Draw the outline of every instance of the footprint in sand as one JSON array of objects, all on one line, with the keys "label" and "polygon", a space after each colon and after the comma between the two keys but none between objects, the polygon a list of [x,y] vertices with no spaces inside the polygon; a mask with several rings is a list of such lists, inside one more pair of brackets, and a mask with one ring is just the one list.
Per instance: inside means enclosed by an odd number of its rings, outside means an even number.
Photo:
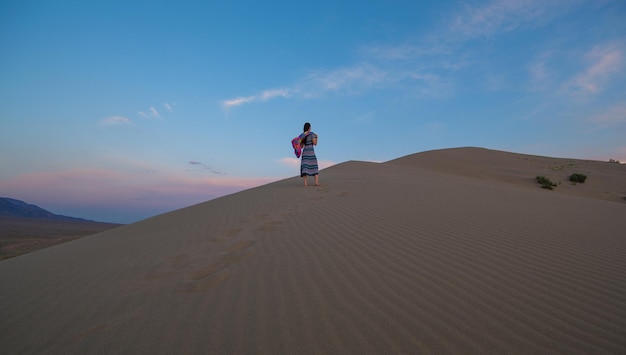
[{"label": "footprint in sand", "polygon": [[267,232],[273,232],[277,231],[281,229],[282,221],[270,221],[264,223],[259,227],[257,229],[258,231]]},{"label": "footprint in sand", "polygon": [[96,334],[99,334],[109,329],[111,327],[106,324],[100,324],[93,327],[87,329],[77,334],[66,340],[63,344],[65,346],[71,345],[79,342],[86,338]]},{"label": "footprint in sand", "polygon": [[210,275],[202,279],[196,280],[185,280],[178,291],[185,293],[189,293],[201,291],[214,287],[226,280],[231,276],[232,272],[229,268],[224,268],[216,271]]},{"label": "footprint in sand", "polygon": [[157,264],[148,270],[146,274],[146,279],[151,281],[158,280],[170,277],[174,275],[178,270],[190,264],[192,258],[187,254],[180,254],[175,256],[170,257],[165,261]]},{"label": "footprint in sand", "polygon": [[269,218],[270,216],[270,214],[266,213],[259,213],[261,214],[256,214],[255,217],[256,220],[265,220]]},{"label": "footprint in sand", "polygon": [[209,238],[210,241],[219,243],[232,238],[240,234],[243,228],[237,227],[236,228],[232,228],[225,232],[217,236]]},{"label": "footprint in sand", "polygon": [[255,241],[251,240],[244,240],[232,245],[216,259],[203,267],[195,270],[189,275],[188,279],[184,281],[180,289],[181,292],[195,292],[205,290],[213,287],[228,279],[232,274],[232,269],[236,263],[240,262],[253,255],[256,251]]}]

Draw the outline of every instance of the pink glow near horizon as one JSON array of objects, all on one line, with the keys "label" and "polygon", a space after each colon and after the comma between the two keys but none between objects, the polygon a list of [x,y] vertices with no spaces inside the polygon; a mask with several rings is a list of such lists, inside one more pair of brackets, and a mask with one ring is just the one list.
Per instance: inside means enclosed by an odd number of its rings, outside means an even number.
[{"label": "pink glow near horizon", "polygon": [[624,164],[626,164],[626,146],[624,147],[622,147],[619,151],[619,157],[615,158],[611,158],[619,161]]},{"label": "pink glow near horizon", "polygon": [[[287,158],[283,158],[279,160],[281,164],[292,167],[298,169],[300,165],[300,159],[293,157],[289,157]],[[319,168],[321,169],[325,169],[332,166],[337,164],[336,162],[328,160],[318,160]]]},{"label": "pink glow near horizon", "polygon": [[[75,170],[26,174],[0,182],[0,196],[14,198],[42,207],[51,206],[70,209],[84,208],[93,210],[117,209],[155,211],[168,211],[188,206],[278,180],[277,178],[228,178],[212,179],[160,174],[133,174],[94,169],[79,169]],[[98,219],[96,217],[73,216]]]}]

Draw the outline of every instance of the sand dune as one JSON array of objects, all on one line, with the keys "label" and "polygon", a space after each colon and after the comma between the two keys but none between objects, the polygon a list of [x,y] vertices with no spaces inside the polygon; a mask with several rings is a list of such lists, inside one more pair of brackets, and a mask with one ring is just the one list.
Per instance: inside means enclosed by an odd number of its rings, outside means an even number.
[{"label": "sand dune", "polygon": [[[0,345],[3,353],[50,353],[207,354],[211,353],[306,354],[453,353],[556,353],[571,354],[626,353],[626,166],[599,162],[539,157],[474,148],[425,152],[384,163],[346,162],[321,171],[321,187],[302,188],[300,178],[290,178],[5,261],[0,263],[1,301]],[[553,191],[542,190],[533,180],[539,174],[563,183]],[[571,185],[565,178],[575,171],[589,176],[585,184]]]},{"label": "sand dune", "polygon": [[48,247],[94,234],[120,226],[119,224],[95,222],[91,221],[37,218],[32,218],[5,216],[0,215],[0,260],[32,252],[32,251]]}]

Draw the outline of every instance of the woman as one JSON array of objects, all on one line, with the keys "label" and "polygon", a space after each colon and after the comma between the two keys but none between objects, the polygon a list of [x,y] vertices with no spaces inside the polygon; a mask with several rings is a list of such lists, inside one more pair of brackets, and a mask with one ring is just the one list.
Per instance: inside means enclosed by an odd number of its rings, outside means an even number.
[{"label": "woman", "polygon": [[314,146],[317,145],[318,135],[310,131],[311,127],[310,123],[304,123],[304,136],[301,143],[303,147],[301,161],[301,176],[304,182],[304,187],[308,186],[307,176],[314,176],[315,182],[315,186],[319,186],[318,164],[314,149]]}]

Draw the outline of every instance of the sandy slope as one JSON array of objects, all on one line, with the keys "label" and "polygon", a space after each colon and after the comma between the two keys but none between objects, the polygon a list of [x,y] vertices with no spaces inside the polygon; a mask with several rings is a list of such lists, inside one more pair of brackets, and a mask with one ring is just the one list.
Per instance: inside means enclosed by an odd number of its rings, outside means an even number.
[{"label": "sandy slope", "polygon": [[119,224],[63,219],[27,218],[22,217],[0,216],[0,260],[20,255],[87,236],[120,226]]},{"label": "sandy slope", "polygon": [[[0,344],[6,353],[261,353],[266,354],[289,353],[626,353],[626,208],[625,165],[536,157],[471,148],[427,152],[385,163],[346,162],[322,171],[322,187],[302,188],[300,178],[288,179],[204,203],[0,263],[2,290]],[[553,180],[568,175],[573,163],[589,176],[588,183],[573,186],[565,182],[554,191],[541,190],[532,179],[542,171]],[[561,171],[550,168],[565,163]]]}]

